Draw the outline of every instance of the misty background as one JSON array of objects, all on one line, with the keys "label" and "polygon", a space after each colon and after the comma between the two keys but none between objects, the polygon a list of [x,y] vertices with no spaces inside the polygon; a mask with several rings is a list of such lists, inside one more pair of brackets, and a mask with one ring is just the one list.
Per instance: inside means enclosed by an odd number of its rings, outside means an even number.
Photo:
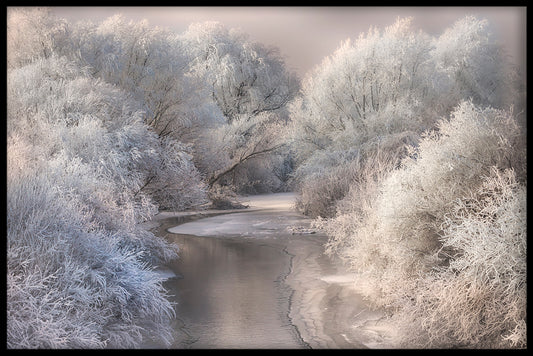
[{"label": "misty background", "polygon": [[266,7],[209,6],[203,7],[176,6],[172,7],[147,6],[141,7],[88,7],[52,7],[54,14],[70,21],[86,19],[98,22],[118,13],[122,13],[127,20],[139,21],[145,19],[153,26],[163,27],[180,33],[186,30],[190,23],[209,21],[218,21],[230,28],[239,28],[250,36],[252,40],[265,44],[278,47],[288,67],[296,72],[301,77],[315,66],[320,64],[323,58],[333,53],[343,41],[349,38],[356,39],[360,33],[366,33],[370,27],[384,28],[392,23],[399,17],[413,17],[413,26],[431,35],[437,35],[460,18],[469,15],[487,19],[497,40],[501,43],[516,64],[522,67],[525,74],[526,48],[526,7],[485,6],[481,7],[455,7],[451,6],[427,7],[380,7],[364,6],[330,7],[326,6]]}]

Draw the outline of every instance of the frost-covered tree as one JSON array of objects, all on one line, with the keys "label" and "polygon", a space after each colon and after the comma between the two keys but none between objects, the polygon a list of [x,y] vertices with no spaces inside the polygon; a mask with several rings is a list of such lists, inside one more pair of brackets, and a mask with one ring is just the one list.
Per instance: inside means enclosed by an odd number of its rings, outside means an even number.
[{"label": "frost-covered tree", "polygon": [[[359,159],[377,149],[397,151],[400,156],[407,152],[400,147],[415,144],[423,132],[432,128],[436,120],[447,115],[460,101],[471,99],[476,104],[500,107],[510,105],[513,91],[509,66],[502,54],[499,46],[490,35],[486,21],[480,21],[472,17],[466,17],[435,39],[422,32],[412,30],[411,19],[400,19],[382,31],[371,29],[353,42],[349,40],[342,43],[335,53],[328,57],[304,78],[300,97],[291,103],[290,110],[293,124],[292,145],[296,154],[297,164],[294,180],[296,188],[318,192],[302,203],[304,207],[323,197],[328,200],[328,194],[318,194],[320,190],[310,186],[309,173],[317,183],[325,180],[319,176],[330,173],[314,163],[321,161],[319,157],[340,157],[329,161],[328,167],[334,168],[336,160],[342,162],[348,156]],[[335,196],[340,198],[349,190],[345,188]],[[330,217],[334,210],[332,206],[327,208]],[[331,198],[332,205],[339,199]]]},{"label": "frost-covered tree", "polygon": [[[361,159],[379,146],[394,150],[407,143],[413,143],[417,134],[431,127],[437,107],[436,102],[439,79],[435,74],[434,65],[430,58],[431,42],[429,36],[411,29],[411,19],[399,19],[385,30],[371,29],[353,42],[349,40],[343,42],[334,54],[328,57],[304,78],[300,98],[292,103],[290,108],[293,126],[292,142],[296,155],[298,166],[295,177],[295,185],[305,184],[310,174],[317,175],[326,174],[321,166],[314,163],[321,160],[314,157],[329,157],[328,167],[335,166],[338,160],[341,165],[346,160]],[[347,186],[330,199],[332,203],[341,198],[347,191]],[[319,199],[320,194],[310,198],[309,204]]]},{"label": "frost-covered tree", "polygon": [[[201,133],[201,138],[195,147],[204,162],[199,162],[199,167],[204,167],[210,185],[221,183],[221,179],[227,179],[236,172],[238,168],[242,169],[245,162],[262,157],[276,150],[280,144],[279,133],[275,133],[279,125],[287,119],[285,109],[286,105],[294,96],[298,87],[298,82],[293,74],[288,72],[282,59],[276,49],[267,47],[249,40],[244,33],[233,29],[229,30],[218,22],[204,22],[190,25],[187,31],[180,37],[189,58],[189,75],[203,86],[208,99],[217,106],[223,116],[223,122],[218,121],[208,130]],[[216,161],[215,165],[211,165],[208,161]]]},{"label": "frost-covered tree", "polygon": [[449,28],[444,31],[442,35],[435,39],[431,55],[435,62],[436,70],[446,78],[446,87],[443,88],[442,95],[443,102],[448,102],[452,107],[462,100],[472,99],[474,103],[484,106],[488,105],[500,108],[511,105],[517,98],[516,88],[513,84],[513,74],[509,65],[506,61],[502,47],[495,40],[488,21],[484,19],[480,20],[473,16],[466,16],[456,22]]},{"label": "frost-covered tree", "polygon": [[120,15],[115,15],[100,23],[80,22],[72,27],[73,45],[81,61],[91,67],[92,75],[101,78],[110,83],[116,84],[133,95],[136,100],[143,103],[145,112],[144,120],[161,136],[171,135],[179,139],[182,129],[190,123],[192,113],[187,108],[188,101],[193,89],[185,76],[186,62],[179,42],[174,34],[168,31],[149,25],[147,21],[128,22]]},{"label": "frost-covered tree", "polygon": [[181,37],[191,62],[191,71],[205,82],[210,91],[210,95],[224,115],[228,123],[241,118],[250,119],[262,113],[279,113],[292,98],[298,87],[298,81],[293,74],[288,72],[277,48],[273,47],[267,47],[257,42],[253,42],[243,33],[235,29],[229,30],[217,21],[191,24],[188,29]]},{"label": "frost-covered tree", "polygon": [[47,141],[49,145],[43,153],[47,157],[51,156],[61,148],[71,157],[78,157],[87,162],[94,162],[105,175],[121,183],[139,198],[151,192],[149,196],[158,199],[151,194],[172,187],[164,197],[166,207],[187,208],[205,203],[205,189],[198,172],[187,153],[187,149],[171,138],[167,138],[164,143],[143,121],[142,104],[136,101],[129,95],[99,80],[91,79],[86,70],[82,71],[63,57],[46,62],[41,60],[12,74],[9,83],[9,104],[8,111],[13,112],[13,117],[18,117],[18,111],[27,116],[28,108],[36,113],[26,121],[20,118],[9,126],[17,127],[19,132],[33,133],[36,127],[43,125],[42,121],[55,123],[42,129],[49,137]]},{"label": "frost-covered tree", "polygon": [[182,144],[171,137],[165,137],[160,139],[155,149],[158,154],[152,163],[144,184],[138,191],[146,193],[156,201],[160,209],[179,211],[197,207],[208,202],[206,193],[207,187],[199,171],[194,164],[191,152],[191,148]]},{"label": "frost-covered tree", "polygon": [[[223,179],[247,162],[255,158],[275,151],[284,145],[282,124],[276,121],[279,118],[266,114],[258,115],[255,120],[248,120],[244,119],[236,120],[229,124],[221,126],[217,131],[216,136],[212,136],[222,148],[220,152],[226,157],[225,164],[221,165],[219,169],[215,170],[208,180],[208,184],[211,186]],[[220,146],[211,144],[210,149],[215,148]]]},{"label": "frost-covered tree", "polygon": [[434,99],[433,66],[429,59],[430,45],[429,37],[420,32],[416,33],[412,30],[410,19],[400,19],[382,32],[372,28],[366,35],[362,34],[353,44],[349,39],[340,45],[334,54],[327,58],[305,78],[302,88],[302,101],[293,109],[298,143],[315,145],[309,149],[313,151],[324,146],[336,146],[340,149],[347,147],[360,146],[373,137],[410,130],[424,128],[423,113],[430,110],[425,104]]},{"label": "frost-covered tree", "polygon": [[7,63],[8,69],[30,63],[35,60],[41,58],[48,58],[54,53],[58,47],[66,46],[68,44],[69,36],[68,24],[63,20],[57,19],[50,15],[50,10],[46,8],[10,8],[7,12]]}]

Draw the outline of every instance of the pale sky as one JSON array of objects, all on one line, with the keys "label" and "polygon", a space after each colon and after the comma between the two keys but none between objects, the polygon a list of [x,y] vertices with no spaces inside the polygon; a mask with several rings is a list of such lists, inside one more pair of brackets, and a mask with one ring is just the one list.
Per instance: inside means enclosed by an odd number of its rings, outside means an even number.
[{"label": "pale sky", "polygon": [[136,21],[146,19],[152,25],[169,29],[179,33],[185,31],[191,22],[218,21],[230,28],[239,28],[249,35],[251,40],[278,47],[288,67],[302,76],[336,50],[342,41],[349,38],[356,39],[360,33],[365,32],[372,26],[382,29],[394,23],[397,17],[413,17],[413,26],[431,35],[438,35],[457,20],[467,15],[474,15],[488,20],[498,41],[502,43],[515,63],[525,65],[526,45],[526,7],[386,7],[366,7],[354,6],[348,7],[306,6],[284,7],[237,7],[233,6],[221,7],[202,6],[198,7],[181,6],[170,7],[53,7],[53,12],[59,16],[73,22],[82,19],[90,19],[97,22],[121,12],[126,18]]}]

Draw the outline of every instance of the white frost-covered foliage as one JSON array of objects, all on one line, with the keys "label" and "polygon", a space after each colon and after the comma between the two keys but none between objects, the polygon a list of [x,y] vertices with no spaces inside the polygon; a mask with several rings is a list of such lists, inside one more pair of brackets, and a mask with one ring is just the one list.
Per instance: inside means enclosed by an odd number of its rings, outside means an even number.
[{"label": "white frost-covered foliage", "polygon": [[[173,309],[168,301],[160,279],[143,260],[143,250],[128,242],[134,236],[126,236],[115,230],[104,229],[93,222],[89,207],[78,200],[71,198],[69,193],[56,185],[56,174],[47,171],[47,167],[32,169],[27,166],[17,167],[13,160],[23,159],[15,150],[16,146],[9,142],[8,147],[9,159],[7,189],[7,348],[80,348],[135,347],[147,333],[166,341],[170,340],[169,322],[173,315]],[[144,236],[151,239],[155,236]]]},{"label": "white frost-covered foliage", "polygon": [[357,283],[376,306],[385,307],[394,312],[405,346],[442,347],[458,346],[471,347],[521,347],[525,345],[525,269],[526,251],[525,188],[526,156],[524,135],[512,112],[489,108],[481,109],[470,102],[462,102],[448,119],[439,121],[436,130],[426,134],[409,156],[403,160],[401,168],[392,171],[379,181],[378,188],[364,201],[347,197],[337,217],[321,223],[330,237],[327,248],[343,257],[360,275]]},{"label": "white frost-covered foliage", "polygon": [[421,280],[417,289],[416,302],[405,307],[400,325],[411,328],[409,335],[405,335],[404,344],[413,347],[421,346],[444,347],[453,346],[495,348],[527,348],[527,191],[525,186],[517,182],[513,170],[502,171],[492,168],[490,175],[486,177],[480,189],[470,196],[457,200],[443,222],[442,249],[449,258],[449,265],[438,269]]},{"label": "white frost-covered foliage", "polygon": [[282,129],[282,124],[287,120],[286,105],[294,96],[298,87],[298,81],[286,68],[283,60],[275,48],[269,48],[249,40],[245,34],[235,29],[229,29],[217,22],[193,23],[179,38],[189,60],[188,75],[202,90],[204,99],[215,105],[221,114],[218,120],[213,120],[206,130],[199,132],[194,148],[198,154],[196,158],[199,169],[205,174],[211,187],[216,184],[227,185],[242,190],[248,185],[247,177],[255,177],[264,182],[263,186],[274,186],[271,182],[277,179],[269,171],[259,177],[253,167],[260,165],[263,161],[269,166],[281,160],[272,155],[280,145]]},{"label": "white frost-covered foliage", "polygon": [[[411,28],[411,19],[400,19],[382,31],[371,29],[354,41],[348,40],[304,78],[300,97],[289,105],[293,124],[292,146],[296,155],[297,165],[293,183],[298,190],[313,190],[318,192],[326,177],[318,177],[322,168],[317,157],[330,156],[356,151],[369,152],[385,145],[396,152],[401,144],[415,144],[423,132],[433,128],[437,119],[448,116],[451,110],[462,100],[470,100],[477,105],[489,105],[500,108],[511,103],[514,93],[508,66],[499,48],[490,35],[486,21],[480,21],[473,17],[466,17],[458,22],[437,39]],[[304,206],[320,203],[321,194],[307,195]],[[333,212],[335,199],[329,202],[326,211]],[[405,151],[398,150],[399,155],[404,155]],[[337,174],[328,170],[327,175]],[[320,215],[331,218],[332,214]]]},{"label": "white frost-covered foliage", "polygon": [[167,343],[170,337],[170,319],[174,313],[159,278],[152,270],[155,263],[170,261],[177,256],[177,248],[138,225],[151,218],[157,211],[157,204],[141,188],[152,169],[151,164],[162,157],[158,138],[143,122],[139,105],[122,91],[89,76],[66,58],[53,56],[8,71],[7,163],[8,291],[7,295],[8,327],[8,348],[25,348],[136,347],[143,341],[142,335],[156,337]]},{"label": "white frost-covered foliage", "polygon": [[48,58],[55,52],[58,47],[67,46],[69,41],[68,24],[63,20],[56,19],[50,15],[50,10],[46,8],[21,8],[17,9],[8,9],[7,14],[7,64],[8,68],[15,68],[30,63],[35,60],[41,58]]},{"label": "white frost-covered foliage", "polygon": [[445,30],[441,36],[433,40],[431,55],[435,62],[436,70],[448,79],[447,83],[448,89],[442,93],[446,95],[448,104],[455,106],[460,100],[472,99],[475,104],[485,106],[489,105],[500,108],[511,105],[513,100],[517,100],[517,94],[511,83],[513,75],[510,71],[510,66],[505,64],[503,51],[500,45],[494,40],[489,23],[486,19],[480,20],[472,16],[467,16],[455,22],[450,28]]},{"label": "white frost-covered foliage", "polygon": [[135,99],[143,105],[145,122],[151,126],[158,135],[165,136],[170,135],[179,139],[186,133],[182,132],[197,118],[189,107],[195,107],[189,102],[195,91],[185,76],[186,63],[180,43],[175,35],[168,31],[149,25],[147,21],[128,22],[120,15],[115,15],[97,24],[89,22],[79,22],[72,26],[72,46],[74,51],[70,50],[70,55],[77,54],[76,58],[91,68],[92,75],[119,86],[127,92],[132,94]]}]

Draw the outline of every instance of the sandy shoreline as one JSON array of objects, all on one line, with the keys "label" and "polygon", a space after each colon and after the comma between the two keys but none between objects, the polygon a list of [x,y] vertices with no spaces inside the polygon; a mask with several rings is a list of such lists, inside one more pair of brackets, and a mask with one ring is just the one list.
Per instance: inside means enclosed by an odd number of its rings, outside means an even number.
[{"label": "sandy shoreline", "polygon": [[[254,228],[268,231],[277,223],[283,231],[278,231],[276,241],[270,241],[274,244],[285,244],[284,250],[290,257],[290,269],[283,281],[292,291],[290,296],[288,316],[292,324],[296,327],[301,338],[310,348],[325,349],[335,349],[394,348],[390,341],[394,330],[388,325],[383,313],[370,310],[363,299],[357,292],[354,282],[354,274],[338,261],[325,255],[323,245],[327,238],[320,233],[299,235],[292,235],[285,220],[281,221],[273,219],[263,221],[252,219],[254,215],[238,214],[237,219],[230,224],[216,223],[219,229],[217,232],[223,237],[225,232],[233,234],[239,229],[243,229],[243,219]],[[293,196],[289,193],[251,197],[243,203],[251,205],[248,209],[222,210],[208,210],[196,212],[183,212],[175,213],[165,212],[158,214],[152,223],[154,227],[160,226],[163,221],[174,221],[177,225],[167,231],[180,233],[180,227],[189,233],[194,232],[211,236],[213,227],[208,224],[215,217],[228,214],[256,211],[280,212],[279,220],[284,214],[293,215],[294,211],[292,207]],[[309,227],[311,219],[295,217],[298,226],[305,229]],[[269,240],[267,234],[265,238],[260,238],[262,244]]]}]

